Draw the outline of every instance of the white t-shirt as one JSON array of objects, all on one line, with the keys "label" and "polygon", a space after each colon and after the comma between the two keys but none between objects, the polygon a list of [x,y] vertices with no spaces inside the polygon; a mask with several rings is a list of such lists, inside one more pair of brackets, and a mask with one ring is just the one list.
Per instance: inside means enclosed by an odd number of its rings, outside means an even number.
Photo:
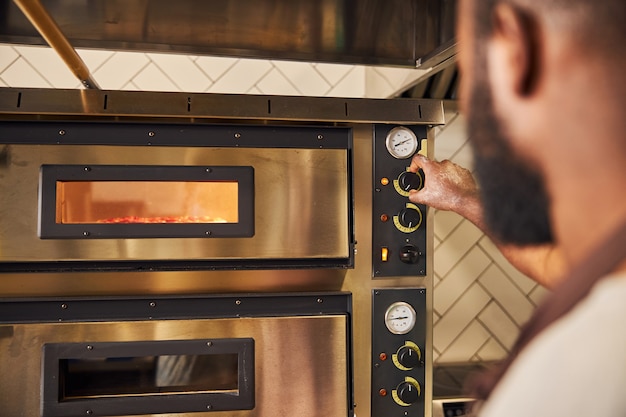
[{"label": "white t-shirt", "polygon": [[596,284],[589,296],[565,316],[545,330],[528,345],[514,362],[477,415],[483,417],[626,417],[626,274],[607,278]]}]

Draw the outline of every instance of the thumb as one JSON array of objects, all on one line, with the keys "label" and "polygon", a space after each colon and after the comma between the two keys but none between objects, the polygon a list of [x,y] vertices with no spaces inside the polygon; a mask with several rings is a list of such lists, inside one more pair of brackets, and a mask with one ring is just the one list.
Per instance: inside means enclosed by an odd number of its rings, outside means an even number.
[{"label": "thumb", "polygon": [[424,197],[427,197],[426,193],[422,192],[424,190],[414,190],[414,189],[409,191],[409,197],[408,195],[409,201],[410,201],[417,204],[427,204],[428,202],[426,198]]}]

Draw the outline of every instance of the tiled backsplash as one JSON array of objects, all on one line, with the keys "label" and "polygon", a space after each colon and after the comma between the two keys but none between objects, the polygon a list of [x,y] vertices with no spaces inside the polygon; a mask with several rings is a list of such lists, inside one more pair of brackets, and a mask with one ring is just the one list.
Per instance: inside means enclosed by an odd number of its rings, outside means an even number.
[{"label": "tiled backsplash", "polygon": [[[520,326],[529,316],[545,290],[511,267],[485,235],[460,216],[447,212],[436,212],[435,217],[435,241],[434,346],[435,362],[445,363],[500,359],[505,354],[517,335]],[[79,50],[81,56],[102,89],[295,95],[384,98],[394,96],[426,73],[420,70],[343,65],[149,53]],[[0,44],[0,86],[9,87],[80,88],[80,84],[50,48]],[[471,165],[471,152],[467,142],[463,118],[454,111],[447,115],[447,124],[437,130],[435,150],[437,159],[449,159],[464,166]]]},{"label": "tiled backsplash", "polygon": [[[379,68],[351,65],[297,62],[171,54],[93,50],[79,49],[77,51],[102,89],[115,90],[170,91],[286,95],[384,98],[401,90],[428,71],[422,70],[395,68]],[[53,50],[45,47],[0,44],[0,86],[50,88],[79,88],[80,84]]]}]

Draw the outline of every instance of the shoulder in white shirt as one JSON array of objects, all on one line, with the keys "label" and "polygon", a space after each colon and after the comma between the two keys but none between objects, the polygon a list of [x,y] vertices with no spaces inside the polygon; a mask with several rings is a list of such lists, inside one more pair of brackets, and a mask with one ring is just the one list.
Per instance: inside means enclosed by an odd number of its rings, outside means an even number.
[{"label": "shoulder in white shirt", "polygon": [[626,274],[605,278],[596,284],[589,296],[578,304],[572,311],[549,327],[532,341],[514,362],[478,414],[482,417],[626,417]]}]

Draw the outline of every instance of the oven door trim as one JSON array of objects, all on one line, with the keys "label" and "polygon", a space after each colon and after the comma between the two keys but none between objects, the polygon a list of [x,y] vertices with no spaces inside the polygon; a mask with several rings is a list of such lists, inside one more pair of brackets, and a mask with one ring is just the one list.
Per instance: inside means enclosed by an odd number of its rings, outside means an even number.
[{"label": "oven door trim", "polygon": [[[40,171],[38,235],[43,239],[164,238],[194,238],[250,237],[254,236],[254,168],[250,166],[152,166],[148,165],[138,166],[116,165],[41,165]],[[107,181],[233,181],[238,183],[238,223],[198,223],[182,224],[178,223],[138,224],[65,224],[57,222],[57,183],[64,181],[86,181],[90,182]]]},{"label": "oven door trim", "polygon": [[[255,405],[255,389],[254,340],[250,338],[231,339],[148,341],[82,343],[52,343],[43,345],[43,369],[41,393],[43,417],[53,417],[94,415],[114,415],[143,414],[236,410],[246,410],[253,409]],[[201,392],[169,392],[165,394],[154,393],[141,395],[112,395],[62,400],[62,392],[63,376],[60,369],[62,360],[100,359],[105,358],[130,358],[138,356],[187,355],[202,355],[205,354],[237,354],[238,366],[238,388],[236,393],[215,391]]]}]

